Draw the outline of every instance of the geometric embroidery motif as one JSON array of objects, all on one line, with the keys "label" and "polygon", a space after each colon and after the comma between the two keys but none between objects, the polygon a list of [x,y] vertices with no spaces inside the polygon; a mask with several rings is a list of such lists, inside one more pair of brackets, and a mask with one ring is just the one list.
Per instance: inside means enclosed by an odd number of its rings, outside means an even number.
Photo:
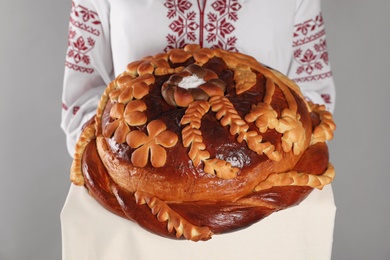
[{"label": "geometric embroidery motif", "polygon": [[70,18],[68,38],[68,47],[65,65],[70,69],[84,73],[93,73],[94,69],[88,66],[90,63],[90,59],[89,52],[94,48],[96,41],[97,37],[99,37],[101,33],[100,30],[100,26],[101,22],[99,21],[97,13],[84,7],[80,5],[76,5],[72,0],[72,6]]},{"label": "geometric embroidery motif", "polygon": [[328,53],[325,36],[325,31],[323,18],[321,13],[314,18],[299,24],[296,24],[294,28],[295,29],[293,37],[293,53],[295,69],[295,74],[300,76],[294,80],[297,82],[303,82],[319,80],[332,76],[330,69]]},{"label": "geometric embroidery motif", "polygon": [[195,43],[203,47],[218,48],[238,52],[235,46],[237,39],[234,34],[235,28],[235,23],[238,19],[238,12],[242,7],[237,0],[221,0],[211,1],[210,10],[206,12],[207,1],[196,1],[198,5],[193,5],[189,0],[166,0],[164,6],[168,9],[167,16],[171,21],[169,28],[171,32],[166,37],[168,44],[164,50],[167,51],[176,48],[183,48],[186,44]]}]

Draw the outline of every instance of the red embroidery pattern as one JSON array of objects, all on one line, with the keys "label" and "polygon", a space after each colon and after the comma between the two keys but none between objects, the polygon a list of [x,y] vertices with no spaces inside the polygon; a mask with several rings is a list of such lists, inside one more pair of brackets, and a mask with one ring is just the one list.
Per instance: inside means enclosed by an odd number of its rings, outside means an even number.
[{"label": "red embroidery pattern", "polygon": [[62,109],[67,110],[68,110],[68,106],[64,103],[62,103]]},{"label": "red embroidery pattern", "polygon": [[[78,111],[80,108],[79,106],[74,106],[72,112],[74,116]],[[62,109],[67,110],[69,109],[67,105],[64,103],[62,103]]]},{"label": "red embroidery pattern", "polygon": [[332,76],[330,69],[325,34],[324,22],[321,13],[313,19],[308,20],[302,23],[295,25],[294,39],[293,43],[294,53],[294,61],[296,64],[296,74],[303,77],[293,79],[298,82],[306,82],[324,79]]},{"label": "red embroidery pattern", "polygon": [[[324,23],[323,18],[321,13],[318,15],[313,19],[308,20],[302,23],[295,25],[295,28],[294,37],[311,37],[313,36],[309,34],[317,31],[323,31],[324,29]],[[297,39],[300,40],[302,39]]]},{"label": "red embroidery pattern", "polygon": [[331,96],[328,94],[321,94],[321,96],[325,103],[329,103],[327,104],[331,103]]},{"label": "red embroidery pattern", "polygon": [[298,83],[301,82],[306,82],[322,80],[327,78],[332,77],[332,73],[333,72],[329,71],[328,72],[321,74],[310,76],[299,78],[294,79],[294,81]]},{"label": "red embroidery pattern", "polygon": [[80,108],[79,106],[75,106],[74,108],[73,106],[73,115],[77,115],[76,114]]},{"label": "red embroidery pattern", "polygon": [[74,2],[72,2],[72,6],[70,18],[68,40],[68,47],[67,56],[65,64],[67,68],[83,73],[93,73],[94,69],[87,66],[90,65],[90,58],[89,53],[94,47],[96,42],[96,38],[100,36],[100,28],[99,26],[101,22],[99,21],[97,13],[84,7],[80,5],[76,6]]},{"label": "red embroidery pattern", "polygon": [[[210,48],[219,48],[231,51],[237,51],[235,45],[238,39],[233,34],[235,29],[234,24],[238,19],[238,12],[242,7],[238,2],[238,0],[217,0],[211,3],[212,12],[211,10],[205,16],[205,10],[207,1],[197,1],[198,5],[198,9],[197,10],[189,0],[166,0],[164,6],[168,9],[167,16],[168,18],[173,20],[169,27],[174,34],[168,34],[167,39],[168,44],[164,51],[176,48],[181,48],[190,43],[196,43],[203,46],[205,39]],[[206,39],[203,38],[205,33],[207,34]]]}]

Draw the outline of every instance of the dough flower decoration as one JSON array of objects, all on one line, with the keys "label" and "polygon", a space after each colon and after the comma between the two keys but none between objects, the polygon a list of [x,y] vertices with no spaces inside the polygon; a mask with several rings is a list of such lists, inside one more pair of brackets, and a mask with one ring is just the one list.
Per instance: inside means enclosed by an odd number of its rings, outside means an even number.
[{"label": "dough flower decoration", "polygon": [[183,70],[182,65],[176,68],[172,68],[168,60],[170,56],[166,53],[162,53],[152,56],[148,56],[141,60],[132,62],[128,64],[126,72],[129,75],[134,78],[154,75],[158,76],[176,73]]},{"label": "dough flower decoration", "polygon": [[139,130],[131,131],[127,136],[126,141],[128,145],[132,148],[137,149],[132,153],[131,160],[134,166],[139,167],[145,167],[149,159],[150,154],[150,160],[153,167],[161,167],[165,164],[167,156],[165,148],[170,148],[176,145],[178,138],[176,134],[170,131],[166,130],[167,128],[166,124],[160,120],[153,120],[147,125],[147,129],[148,135]]},{"label": "dough flower decoration", "polygon": [[114,120],[105,126],[103,133],[104,136],[108,138],[113,137],[117,143],[123,143],[126,141],[126,137],[130,132],[130,126],[137,126],[145,124],[147,121],[147,116],[143,113],[147,108],[146,104],[141,100],[133,100],[126,104],[120,103],[115,103],[110,111],[110,117]]},{"label": "dough flower decoration", "polygon": [[149,93],[149,85],[155,82],[152,74],[146,74],[135,79],[128,75],[123,74],[123,75],[115,80],[112,85],[112,90],[108,95],[113,105],[110,111],[111,122],[106,125],[103,130],[103,135],[108,138],[113,137],[117,143],[124,143],[126,139],[126,135],[131,131],[130,127],[144,125],[147,121],[147,116],[143,113],[147,108],[146,104],[141,99]]},{"label": "dough flower decoration", "polygon": [[282,111],[281,118],[278,124],[275,129],[280,133],[283,133],[282,139],[282,147],[285,152],[289,152],[292,150],[295,155],[299,155],[302,151],[303,153],[306,138],[305,134],[305,130],[302,124],[299,120],[301,115],[295,113],[289,109],[285,109]]},{"label": "dough flower decoration", "polygon": [[201,67],[195,64],[191,64],[182,71],[173,75],[163,84],[161,92],[165,100],[169,105],[173,106],[186,107],[193,102],[199,100],[207,101],[211,96],[223,96],[226,88],[225,84],[214,71]]},{"label": "dough flower decoration", "polygon": [[268,129],[273,129],[277,126],[278,122],[278,116],[277,112],[273,109],[271,105],[266,103],[258,103],[257,105],[253,105],[251,111],[245,116],[245,120],[248,122],[254,122],[255,124],[258,128],[261,133],[265,133]]},{"label": "dough flower decoration", "polygon": [[123,75],[115,80],[115,89],[110,92],[109,95],[111,101],[115,101],[123,103],[126,103],[134,99],[141,99],[149,93],[149,85],[154,83],[154,76],[150,74],[146,74],[138,78],[134,79],[129,75]]}]

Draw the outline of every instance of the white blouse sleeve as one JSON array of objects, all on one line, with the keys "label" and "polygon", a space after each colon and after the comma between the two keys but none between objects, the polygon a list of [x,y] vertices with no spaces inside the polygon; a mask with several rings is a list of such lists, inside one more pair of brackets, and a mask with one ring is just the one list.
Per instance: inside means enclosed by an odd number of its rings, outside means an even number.
[{"label": "white blouse sleeve", "polygon": [[66,55],[62,100],[61,127],[66,135],[68,152],[73,156],[75,145],[84,123],[90,119],[95,113],[97,105],[104,90],[107,85],[113,78],[113,65],[110,44],[108,18],[109,12],[102,1],[73,0],[71,9],[69,25],[68,44]]},{"label": "white blouse sleeve", "polygon": [[288,75],[292,79],[299,85],[307,99],[316,103],[325,105],[329,111],[333,112],[335,104],[335,89],[332,72],[330,65],[326,39],[324,20],[321,13],[321,0],[301,0],[297,8],[294,24],[293,43],[293,56]]}]

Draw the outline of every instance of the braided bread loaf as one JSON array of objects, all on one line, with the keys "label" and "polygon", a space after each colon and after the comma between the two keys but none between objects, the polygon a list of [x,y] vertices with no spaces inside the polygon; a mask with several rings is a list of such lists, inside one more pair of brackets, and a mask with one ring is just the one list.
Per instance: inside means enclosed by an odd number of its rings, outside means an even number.
[{"label": "braided bread loaf", "polygon": [[300,203],[315,188],[321,189],[334,179],[334,171],[329,159],[326,141],[332,139],[335,126],[331,115],[324,107],[306,102],[298,86],[277,71],[264,66],[249,56],[216,49],[201,48],[197,45],[188,45],[183,49],[178,49],[148,57],[129,64],[126,71],[109,84],[102,97],[95,116],[85,127],[77,144],[71,171],[71,181],[77,185],[84,185],[95,199],[112,212],[136,222],[142,227],[157,234],[171,238],[183,238],[195,241],[210,239],[212,235],[236,230],[249,226],[274,212]]}]

